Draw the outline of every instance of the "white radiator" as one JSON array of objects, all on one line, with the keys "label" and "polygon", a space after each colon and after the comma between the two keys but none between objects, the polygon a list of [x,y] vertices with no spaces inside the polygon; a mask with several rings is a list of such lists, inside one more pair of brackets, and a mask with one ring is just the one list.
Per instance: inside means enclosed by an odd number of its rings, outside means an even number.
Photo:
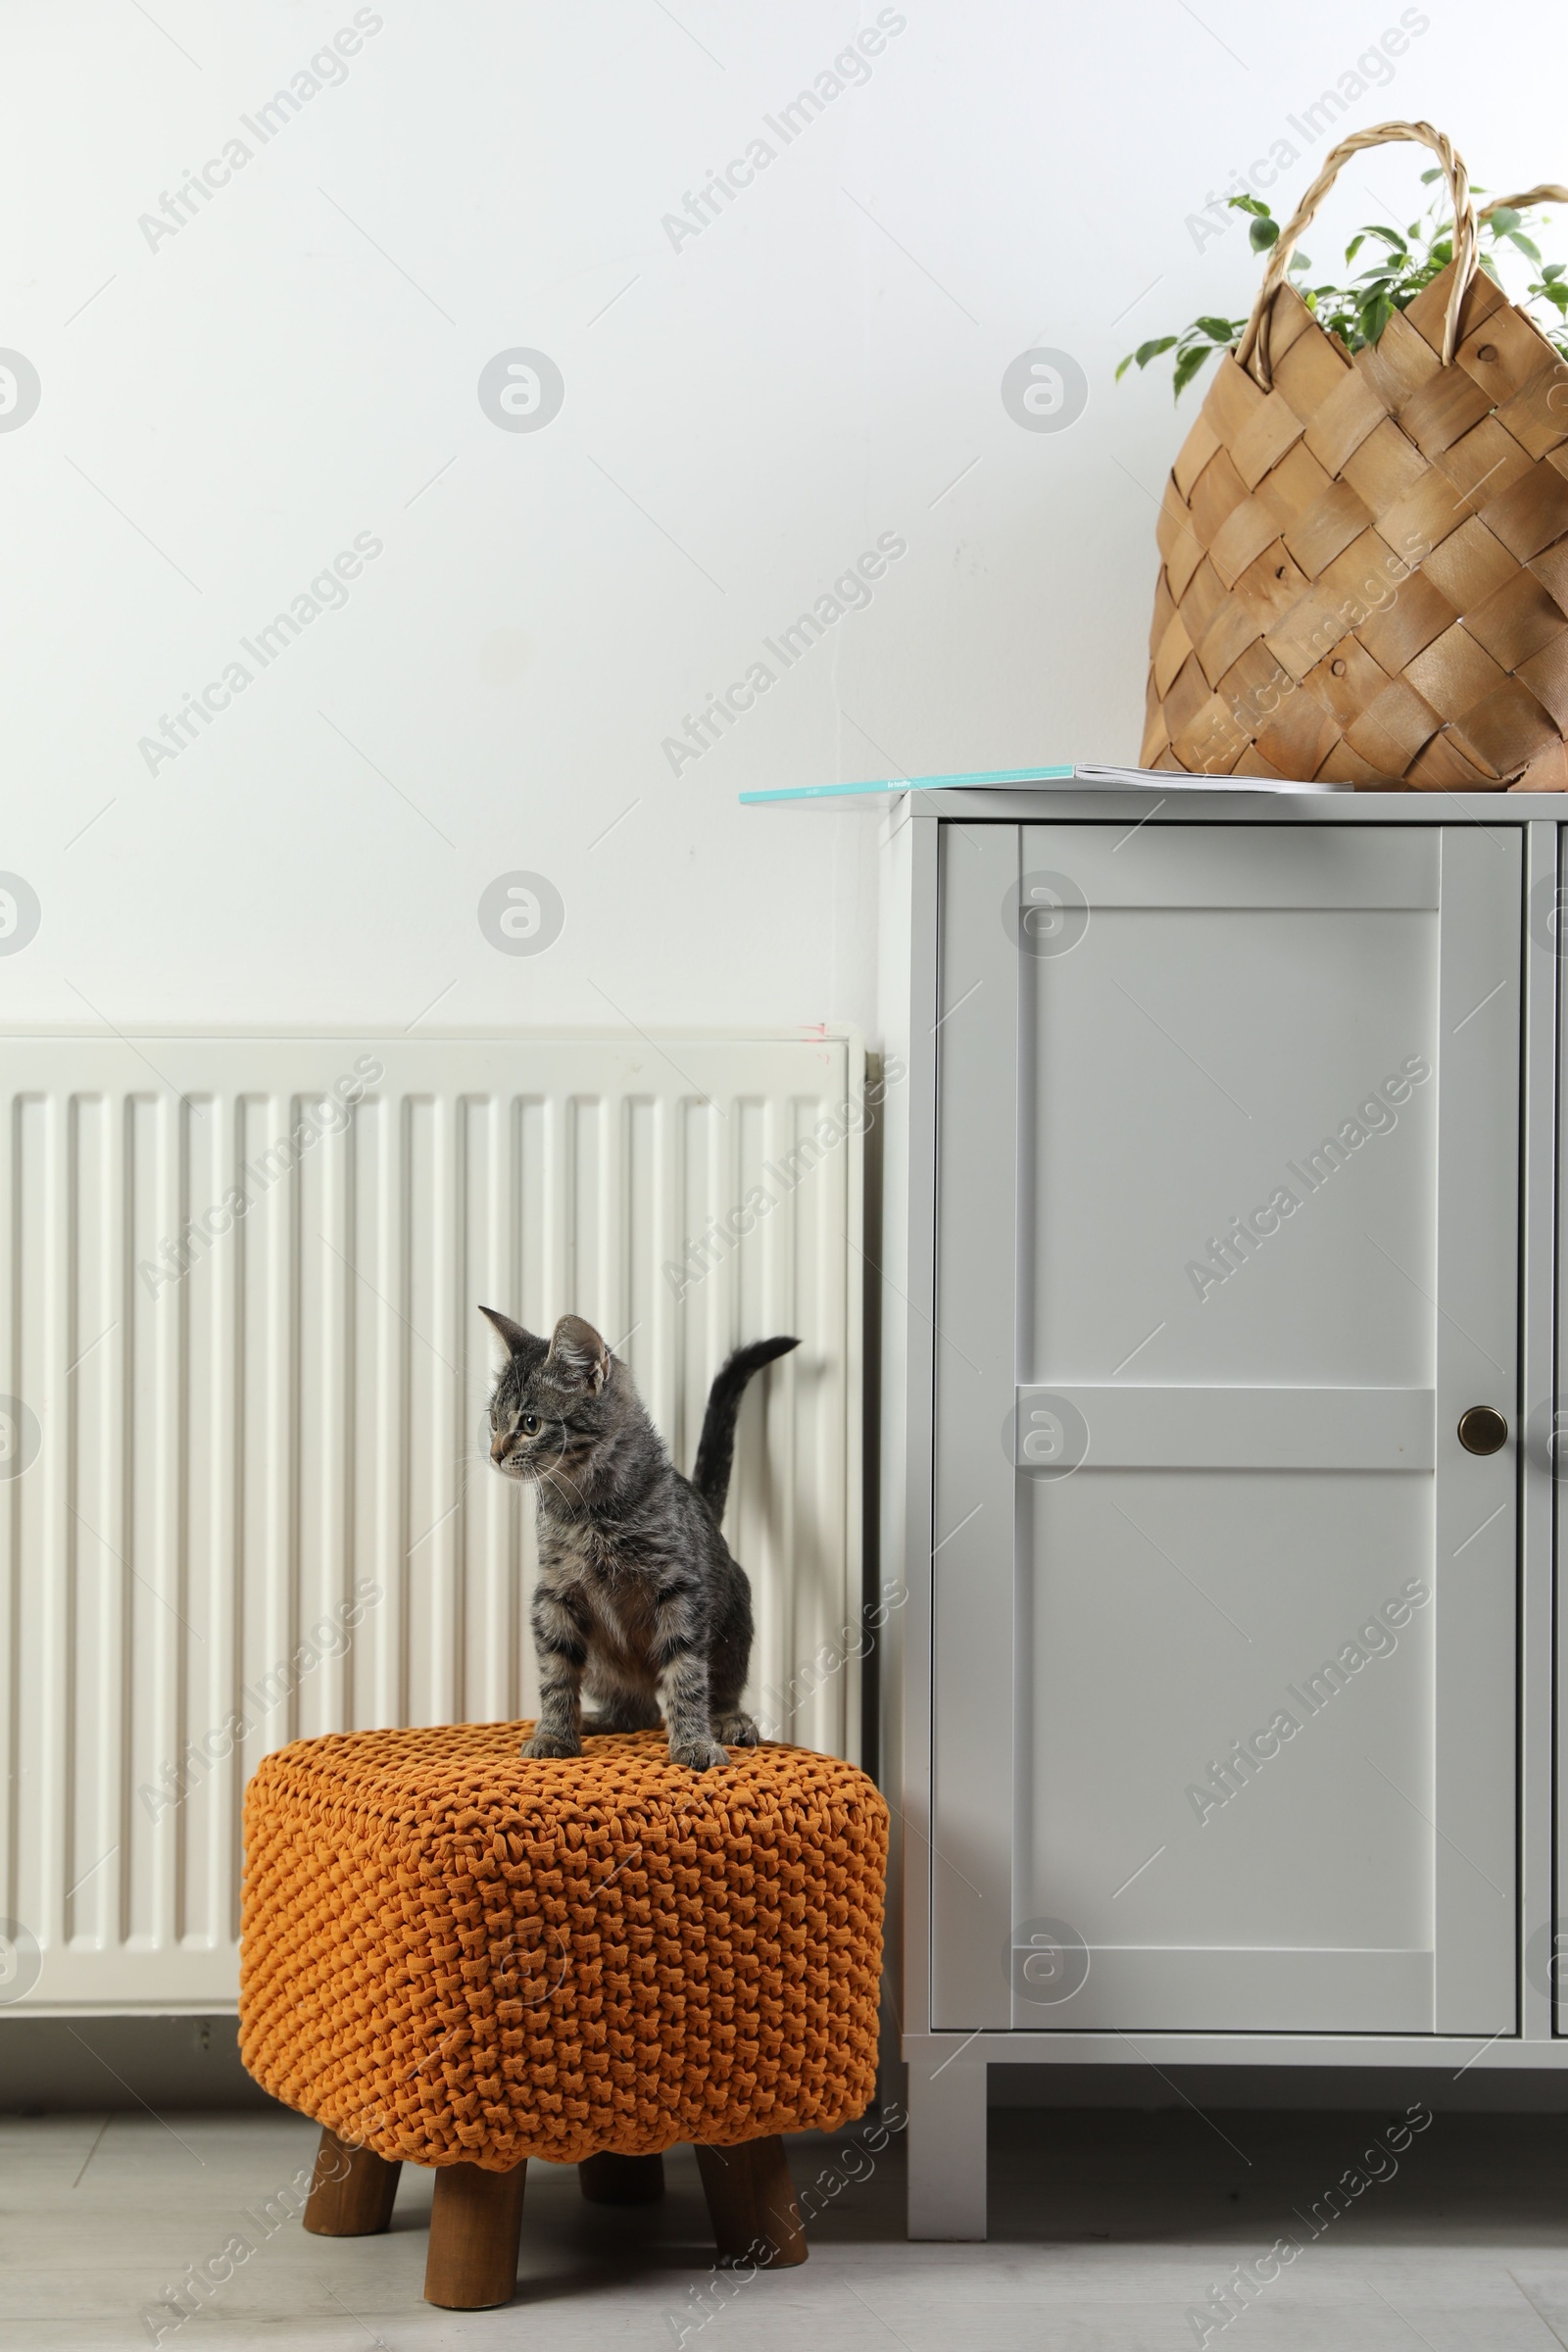
[{"label": "white radiator", "polygon": [[517,1717],[536,1705],[527,1603],[534,1559],[532,1501],[488,1471],[482,1425],[493,1351],[481,1300],[546,1332],[563,1311],[582,1312],[618,1348],[678,1463],[689,1470],[710,1375],[739,1341],[791,1331],[803,1347],[756,1382],[743,1413],[726,1531],[757,1593],[752,1706],[783,1739],[853,1755],[858,1737],[857,1670],[801,1669],[844,1648],[859,1607],[861,1054],[857,1041],[815,1038],[11,1036],[3,1040],[5,1144],[0,1158],[0,1690],[6,1710],[0,1973],[26,2011],[220,2008],[235,1999],[241,1789],[262,1754],[291,1739],[352,1727]]}]

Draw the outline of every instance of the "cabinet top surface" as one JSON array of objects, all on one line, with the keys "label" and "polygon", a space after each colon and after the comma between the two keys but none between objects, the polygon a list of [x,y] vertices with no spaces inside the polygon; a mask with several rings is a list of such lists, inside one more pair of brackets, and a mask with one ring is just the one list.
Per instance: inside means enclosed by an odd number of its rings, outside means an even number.
[{"label": "cabinet top surface", "polygon": [[1165,795],[1149,790],[998,790],[917,791],[905,796],[897,806],[916,818],[939,821],[1034,823],[1051,820],[1227,824],[1474,824],[1494,828],[1536,821],[1568,823],[1568,794],[1414,792],[1406,791],[1301,794],[1193,791],[1184,787]]}]

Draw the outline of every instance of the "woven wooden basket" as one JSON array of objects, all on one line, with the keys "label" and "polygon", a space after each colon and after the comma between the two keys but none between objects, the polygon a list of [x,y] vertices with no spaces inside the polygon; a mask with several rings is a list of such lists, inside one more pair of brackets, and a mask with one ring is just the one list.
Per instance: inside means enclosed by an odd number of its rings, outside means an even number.
[{"label": "woven wooden basket", "polygon": [[[1446,139],[1425,122],[1388,122],[1338,145],[1276,243],[1242,341],[1219,368],[1169,478],[1156,536],[1163,561],[1154,602],[1143,765],[1176,770],[1433,789],[1568,788],[1568,364],[1479,267],[1467,172]],[[1360,149],[1390,140],[1421,141],[1441,158],[1455,210],[1454,262],[1356,355],[1319,324],[1285,278],[1292,251],[1344,162]],[[1568,189],[1547,185],[1489,206],[1568,200]]]}]

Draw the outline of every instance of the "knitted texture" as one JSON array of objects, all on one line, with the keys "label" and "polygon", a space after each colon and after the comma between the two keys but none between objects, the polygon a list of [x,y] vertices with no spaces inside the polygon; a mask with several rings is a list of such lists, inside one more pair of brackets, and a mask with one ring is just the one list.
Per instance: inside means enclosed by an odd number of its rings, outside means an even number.
[{"label": "knitted texture", "polygon": [[509,2169],[529,2156],[573,2163],[596,2151],[645,2155],[684,2141],[730,2145],[777,2132],[833,2128],[864,2111],[874,2086],[888,1808],[866,1776],[836,1758],[775,1744],[734,1751],[729,1767],[699,1774],[671,1764],[662,1734],[592,1736],[576,1760],[531,1760],[517,1752],[531,1724],[486,1724],[355,1733],[298,1741],[265,1758],[246,1792],[240,2013],[242,2060],[272,2096],[387,2159]]}]

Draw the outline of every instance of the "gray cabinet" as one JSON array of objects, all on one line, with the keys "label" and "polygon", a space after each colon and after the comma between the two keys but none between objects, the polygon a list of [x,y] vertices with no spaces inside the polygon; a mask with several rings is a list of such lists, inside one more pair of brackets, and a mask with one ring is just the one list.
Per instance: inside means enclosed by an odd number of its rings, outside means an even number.
[{"label": "gray cabinet", "polygon": [[911,1079],[891,1154],[886,1542],[902,1555],[910,1593],[897,1712],[905,1782],[905,2024],[911,2074],[911,2228],[917,2235],[983,2234],[985,2066],[995,2061],[1559,2064],[1551,1992],[1551,1523],[1558,801],[1184,795],[1166,801],[1042,793],[926,800],[889,848],[889,981]]}]

